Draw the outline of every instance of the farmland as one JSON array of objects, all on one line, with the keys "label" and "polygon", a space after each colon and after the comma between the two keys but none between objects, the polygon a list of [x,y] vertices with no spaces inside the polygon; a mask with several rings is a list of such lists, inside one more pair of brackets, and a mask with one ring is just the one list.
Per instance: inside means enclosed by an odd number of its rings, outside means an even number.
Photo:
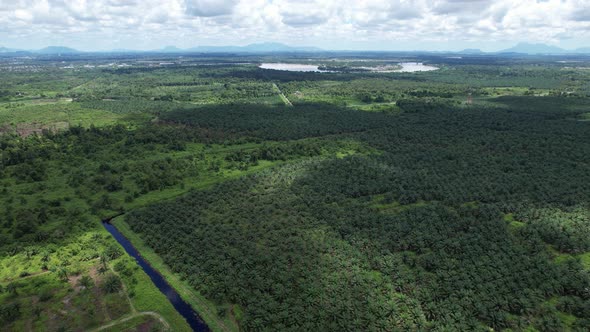
[{"label": "farmland", "polygon": [[274,62],[334,67],[336,54],[301,58],[297,55],[195,56],[148,55],[136,56],[81,55],[23,59],[0,57],[0,294],[0,331],[65,330],[155,330],[188,331],[190,326],[103,227],[100,221],[118,215],[112,222],[193,308],[213,331],[470,330],[585,331],[590,324],[590,156],[590,71],[590,59],[578,57],[575,67],[552,57],[473,56],[455,60],[441,55],[359,54],[338,54],[338,66],[390,66],[418,60],[438,69],[421,72],[382,72],[347,70],[328,72],[293,72],[258,68],[260,63]]}]

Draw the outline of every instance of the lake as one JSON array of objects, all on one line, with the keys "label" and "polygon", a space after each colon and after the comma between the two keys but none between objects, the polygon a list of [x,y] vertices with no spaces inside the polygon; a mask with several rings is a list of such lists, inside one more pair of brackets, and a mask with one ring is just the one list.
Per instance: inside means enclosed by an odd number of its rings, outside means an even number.
[{"label": "lake", "polygon": [[395,72],[414,72],[427,71],[431,71],[439,69],[438,67],[431,66],[418,62],[403,62],[399,64],[403,67]]},{"label": "lake", "polygon": [[286,71],[305,72],[328,72],[323,70],[319,70],[319,66],[315,65],[301,64],[279,63],[263,63],[258,67],[263,69],[280,70]]},{"label": "lake", "polygon": [[[304,64],[282,63],[263,63],[258,67],[264,69],[278,70],[300,72],[329,72],[331,71],[320,70],[318,65]],[[440,69],[437,67],[426,65],[420,62],[402,62],[398,64],[402,67],[400,69],[390,70],[380,70],[376,66],[374,72],[413,72],[430,71]],[[362,67],[364,70],[370,67]]]}]

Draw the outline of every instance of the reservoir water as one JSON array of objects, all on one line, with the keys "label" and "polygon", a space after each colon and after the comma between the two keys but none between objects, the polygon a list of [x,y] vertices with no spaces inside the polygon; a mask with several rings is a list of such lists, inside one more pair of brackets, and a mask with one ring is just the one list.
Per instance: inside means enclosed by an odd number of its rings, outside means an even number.
[{"label": "reservoir water", "polygon": [[399,72],[411,72],[430,71],[440,69],[437,67],[431,66],[418,62],[404,62],[399,64],[403,67],[400,69],[396,71]]},{"label": "reservoir water", "polygon": [[116,227],[108,222],[103,222],[103,225],[106,229],[123,247],[127,253],[135,259],[139,265],[146,273],[159,290],[165,295],[180,315],[184,317],[192,329],[199,332],[210,331],[208,327],[188,303],[185,302],[179,295],[165,280],[162,275],[149,264],[140,254],[137,250],[125,236],[118,231]]},{"label": "reservoir water", "polygon": [[[303,72],[331,72],[333,71],[320,70],[318,65],[305,64],[283,63],[262,63],[258,68],[267,69],[288,71]],[[411,72],[430,71],[440,69],[437,67],[426,65],[420,62],[402,62],[398,64],[402,67],[401,68],[392,70],[388,69],[380,70],[379,67],[374,67],[373,72]],[[359,67],[365,69],[369,69],[372,67]]]},{"label": "reservoir water", "polygon": [[280,63],[263,63],[258,67],[264,69],[281,70],[285,71],[308,72],[327,72],[323,70],[320,70],[317,65],[302,64]]}]

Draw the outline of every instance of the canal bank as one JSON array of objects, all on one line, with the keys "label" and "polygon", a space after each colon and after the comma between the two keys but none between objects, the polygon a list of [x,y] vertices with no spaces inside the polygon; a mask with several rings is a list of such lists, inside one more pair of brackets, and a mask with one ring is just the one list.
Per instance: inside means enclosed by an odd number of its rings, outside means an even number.
[{"label": "canal bank", "polygon": [[125,250],[129,256],[133,257],[137,263],[150,278],[154,284],[166,297],[177,311],[187,322],[193,331],[202,332],[206,332],[211,331],[198,314],[191,306],[191,305],[184,301],[173,287],[168,284],[162,275],[147,262],[133,245],[111,222],[111,220],[106,220],[102,222],[105,228]]}]

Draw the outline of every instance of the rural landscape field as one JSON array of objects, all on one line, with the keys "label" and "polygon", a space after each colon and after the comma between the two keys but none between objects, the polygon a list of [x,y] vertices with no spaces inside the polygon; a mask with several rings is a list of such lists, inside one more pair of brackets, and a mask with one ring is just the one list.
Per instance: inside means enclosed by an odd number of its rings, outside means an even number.
[{"label": "rural landscape field", "polygon": [[[433,55],[423,57],[379,54],[302,57],[285,55],[227,56],[114,55],[2,58],[0,200],[0,330],[5,331],[188,331],[192,328],[102,224],[107,220],[170,285],[212,331],[267,330],[319,331],[468,330],[586,331],[590,325],[590,106],[590,61],[582,56],[559,62],[555,57],[465,56],[460,59]],[[292,68],[312,66],[326,71],[294,71],[259,68],[263,64]],[[409,62],[432,70],[407,72],[401,69]]]},{"label": "rural landscape field", "polygon": [[0,0],[0,332],[590,332],[590,0]]}]

